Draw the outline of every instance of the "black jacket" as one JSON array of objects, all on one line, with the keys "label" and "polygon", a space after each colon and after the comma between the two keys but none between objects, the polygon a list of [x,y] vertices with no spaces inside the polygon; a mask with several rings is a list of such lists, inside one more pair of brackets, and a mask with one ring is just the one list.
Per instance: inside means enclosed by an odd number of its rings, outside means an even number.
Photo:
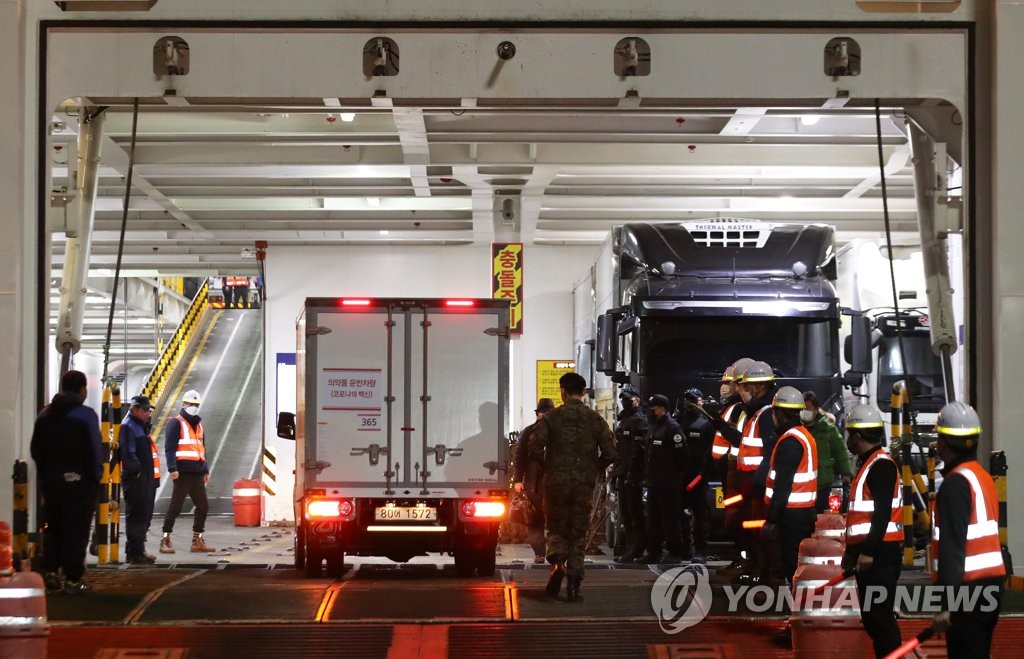
[{"label": "black jacket", "polygon": [[683,476],[686,468],[687,454],[682,430],[677,423],[669,414],[656,418],[650,426],[645,441],[645,453],[644,484],[650,487],[678,487],[682,484]]},{"label": "black jacket", "polygon": [[31,456],[36,463],[41,483],[45,488],[73,485],[97,485],[102,477],[105,458],[100,433],[99,420],[94,410],[84,405],[80,395],[72,392],[61,392],[54,396],[50,404],[43,409],[36,419],[30,444]]},{"label": "black jacket", "polygon": [[[868,473],[864,482],[866,487],[873,493],[874,510],[872,514],[870,531],[863,541],[847,545],[845,553],[850,556],[856,557],[862,554],[874,557],[878,561],[888,563],[901,561],[902,541],[883,542],[883,538],[891,518],[892,506],[892,498],[887,494],[893,492],[898,478],[898,470],[896,464],[889,460],[879,460]],[[876,452],[884,450],[881,446],[875,446],[858,456],[859,468],[868,462]]]},{"label": "black jacket", "polygon": [[145,426],[129,413],[122,422],[119,440],[123,476],[125,480],[136,480],[152,482],[154,478],[154,466],[148,424]]},{"label": "black jacket", "polygon": [[624,409],[619,413],[615,430],[619,456],[613,467],[611,477],[620,480],[621,484],[640,485],[643,479],[644,451],[644,442],[648,428],[647,417],[642,407],[635,407],[628,411]]},{"label": "black jacket", "polygon": [[680,424],[684,437],[686,449],[686,462],[683,477],[684,488],[697,476],[702,474],[705,484],[713,467],[711,463],[711,450],[714,438],[715,430],[708,419],[698,412],[683,415]]}]

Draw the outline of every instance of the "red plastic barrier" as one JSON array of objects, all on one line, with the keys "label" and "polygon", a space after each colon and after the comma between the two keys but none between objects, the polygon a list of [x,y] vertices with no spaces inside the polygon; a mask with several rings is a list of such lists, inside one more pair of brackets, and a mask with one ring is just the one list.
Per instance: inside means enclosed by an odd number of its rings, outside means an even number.
[{"label": "red plastic barrier", "polygon": [[47,637],[49,633],[44,581],[41,575],[33,572],[14,572],[11,560],[11,527],[5,522],[0,522],[0,657],[15,657],[27,659],[44,659],[47,654]]},{"label": "red plastic barrier", "polygon": [[257,480],[239,479],[234,482],[233,489],[233,510],[235,526],[246,527],[259,526],[261,519],[261,510],[262,494],[261,483]]}]

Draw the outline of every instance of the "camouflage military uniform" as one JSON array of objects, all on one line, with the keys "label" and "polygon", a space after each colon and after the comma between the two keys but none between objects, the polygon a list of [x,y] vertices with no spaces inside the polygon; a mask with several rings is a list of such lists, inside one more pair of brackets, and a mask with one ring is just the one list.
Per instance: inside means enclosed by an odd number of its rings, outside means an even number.
[{"label": "camouflage military uniform", "polygon": [[585,537],[591,513],[594,488],[600,471],[617,457],[614,437],[606,421],[580,401],[571,400],[549,413],[538,423],[529,448],[531,455],[543,460],[545,473],[544,510],[547,523],[547,558],[551,564],[565,562],[567,575],[582,577],[584,570]]}]

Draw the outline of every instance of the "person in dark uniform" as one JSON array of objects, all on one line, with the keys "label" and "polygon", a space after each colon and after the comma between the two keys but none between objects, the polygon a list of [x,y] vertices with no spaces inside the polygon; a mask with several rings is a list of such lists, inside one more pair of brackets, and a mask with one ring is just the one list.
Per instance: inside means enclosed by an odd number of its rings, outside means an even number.
[{"label": "person in dark uniform", "polygon": [[86,374],[76,370],[69,370],[61,378],[61,390],[40,413],[35,422],[29,450],[38,470],[46,525],[43,537],[43,556],[44,578],[47,590],[54,591],[62,588],[58,571],[63,570],[63,591],[70,594],[86,593],[92,590],[84,581],[86,550],[103,472],[103,452],[98,415],[84,403],[88,392]]},{"label": "person in dark uniform", "polygon": [[594,490],[599,474],[616,459],[615,437],[604,418],[583,403],[587,381],[576,373],[566,373],[559,381],[563,405],[548,413],[538,424],[528,449],[531,456],[543,462],[545,475],[544,492],[544,511],[547,527],[547,560],[553,565],[546,589],[549,597],[558,597],[563,577],[567,576],[567,595],[569,601],[581,600],[581,585],[584,575],[585,538],[592,509]]},{"label": "person in dark uniform", "polygon": [[[859,468],[852,484],[847,518],[846,547],[842,563],[845,571],[855,570],[863,627],[872,639],[875,657],[884,657],[902,645],[901,633],[894,613],[895,591],[900,573],[904,534],[902,522],[902,498],[897,465],[882,447],[885,437],[884,422],[879,411],[870,405],[857,405],[847,415],[845,425],[847,437],[846,448],[858,458]],[[873,586],[870,603],[865,606],[868,586]]]},{"label": "person in dark uniform", "polygon": [[146,536],[152,519],[156,484],[151,433],[152,406],[148,397],[141,395],[132,397],[128,416],[122,421],[120,435],[121,463],[126,522],[126,559],[129,564],[143,565],[155,563],[156,557],[145,551]]},{"label": "person in dark uniform", "polygon": [[528,449],[530,439],[537,425],[546,414],[556,408],[551,398],[541,398],[538,402],[535,411],[537,421],[523,429],[517,444],[515,458],[514,489],[517,494],[525,495],[531,504],[531,509],[527,514],[528,541],[535,554],[534,563],[540,564],[545,561],[545,549],[543,503],[543,466],[541,462],[530,457]]},{"label": "person in dark uniform", "polygon": [[[684,550],[679,525],[682,502],[683,475],[686,469],[686,449],[681,428],[669,413],[670,400],[660,393],[649,398],[648,404],[654,416],[645,440],[644,485],[646,489],[647,552],[635,561],[640,564],[679,563],[684,561]],[[662,560],[662,543],[668,551],[668,555]]]},{"label": "person in dark uniform", "polygon": [[[944,589],[944,610],[933,618],[933,629],[946,633],[947,656],[952,659],[989,657],[993,634],[999,618],[1006,568],[998,535],[999,504],[993,479],[977,460],[978,445],[982,428],[979,416],[973,408],[961,402],[952,402],[943,407],[936,420],[938,454],[944,464],[944,478],[937,495],[932,544],[932,579]],[[963,587],[968,593],[961,593],[960,602],[978,602],[976,606],[953,609],[948,592]]]},{"label": "person in dark uniform", "polygon": [[692,549],[692,563],[706,564],[710,518],[710,507],[708,499],[708,481],[713,468],[711,461],[711,452],[715,431],[703,409],[704,397],[700,389],[692,388],[684,392],[679,424],[683,432],[686,451],[686,457],[682,483],[683,514],[681,518],[681,532],[683,547],[683,556],[689,556]]},{"label": "person in dark uniform", "polygon": [[613,560],[619,563],[631,563],[642,554],[645,548],[646,522],[643,507],[642,489],[643,453],[643,442],[647,432],[648,422],[637,389],[627,385],[619,395],[622,405],[618,418],[615,431],[619,456],[612,470],[611,479],[618,496],[619,516],[625,530],[626,539],[624,553]]}]

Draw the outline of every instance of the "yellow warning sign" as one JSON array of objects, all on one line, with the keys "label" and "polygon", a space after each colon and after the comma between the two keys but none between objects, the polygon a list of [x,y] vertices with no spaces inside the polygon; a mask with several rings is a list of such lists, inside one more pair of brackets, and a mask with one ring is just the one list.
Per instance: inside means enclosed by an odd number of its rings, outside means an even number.
[{"label": "yellow warning sign", "polygon": [[492,243],[492,298],[497,299],[505,299],[510,301],[510,314],[509,329],[511,334],[523,334],[523,243]]},{"label": "yellow warning sign", "polygon": [[537,399],[546,398],[551,398],[557,405],[561,404],[559,380],[564,373],[575,372],[576,362],[569,360],[537,360]]}]

